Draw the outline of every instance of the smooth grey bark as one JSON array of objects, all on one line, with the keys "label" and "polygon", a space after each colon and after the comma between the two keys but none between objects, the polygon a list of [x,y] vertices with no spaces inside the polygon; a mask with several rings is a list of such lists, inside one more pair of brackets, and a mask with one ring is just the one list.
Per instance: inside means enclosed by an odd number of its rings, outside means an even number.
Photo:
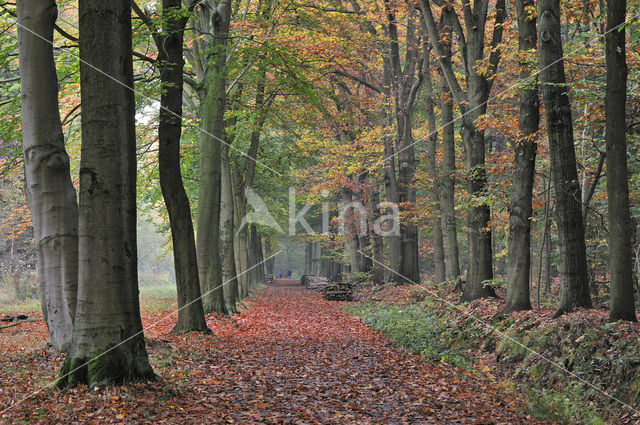
[{"label": "smooth grey bark", "polygon": [[220,259],[220,221],[221,145],[225,140],[224,117],[226,103],[227,51],[227,41],[229,33],[230,13],[230,0],[224,0],[218,4],[214,1],[208,1],[200,10],[198,22],[204,35],[202,51],[205,50],[204,73],[204,86],[200,94],[201,104],[200,116],[202,129],[200,137],[200,169],[197,235],[196,241],[201,289],[203,298],[203,306],[206,313],[215,312],[226,313]]},{"label": "smooth grey bark", "polygon": [[559,0],[540,0],[538,4],[538,16],[539,62],[545,107],[550,150],[552,172],[556,198],[555,208],[560,252],[560,272],[561,278],[560,303],[557,315],[571,311],[577,307],[591,308],[592,304],[589,291],[583,221],[582,217],[581,194],[577,171],[574,144],[572,116],[568,90],[564,68]]},{"label": "smooth grey bark", "polygon": [[605,103],[606,123],[607,169],[607,184],[609,223],[609,262],[611,278],[609,321],[621,320],[636,321],[634,290],[633,255],[632,239],[634,231],[630,213],[628,179],[626,130],[627,70],[625,36],[626,0],[607,0],[606,66],[607,70]]},{"label": "smooth grey bark", "polygon": [[136,231],[136,155],[135,104],[133,84],[131,6],[130,0],[79,0],[80,70],[82,112],[82,144],[80,176],[79,215],[79,274],[78,297],[72,343],[67,355],[57,384],[62,387],[86,383],[91,387],[118,384],[130,381],[151,379],[155,377],[148,360],[142,328],[138,295]]},{"label": "smooth grey bark", "polygon": [[434,261],[435,280],[437,284],[445,281],[446,275],[442,222],[440,204],[440,193],[438,181],[439,180],[436,157],[437,152],[436,149],[438,138],[438,131],[436,123],[434,100],[433,82],[431,78],[431,70],[429,57],[429,53],[425,52],[424,68],[426,112],[429,136],[427,142],[427,153],[426,166],[428,175],[433,183],[429,195],[433,216],[431,220],[432,240],[434,251],[433,261]]},{"label": "smooth grey bark", "polygon": [[[246,216],[247,200],[246,190],[252,186],[255,175],[256,163],[261,133],[267,117],[267,110],[272,98],[265,102],[265,81],[266,71],[262,69],[256,88],[255,104],[261,110],[254,128],[250,135],[249,148],[243,161],[236,161],[235,166],[231,170],[231,176],[233,185],[234,203],[234,222],[237,227]],[[257,280],[255,272],[247,271],[250,267],[251,251],[249,230],[246,225],[236,228],[234,244],[238,277],[240,298],[245,298],[252,286],[262,282]]]},{"label": "smooth grey bark", "polygon": [[155,34],[154,38],[159,49],[157,64],[160,70],[161,88],[161,106],[159,114],[158,142],[159,146],[159,169],[160,185],[167,209],[171,228],[176,279],[178,307],[178,319],[173,331],[208,331],[202,304],[193,224],[190,204],[183,184],[180,163],[180,144],[182,129],[182,110],[184,61],[183,56],[184,29],[189,18],[182,12],[182,0],[162,0],[163,25],[162,32]]},{"label": "smooth grey bark", "polygon": [[[427,32],[441,69],[453,96],[463,116],[461,134],[465,146],[467,178],[467,190],[473,198],[483,197],[486,186],[485,153],[485,131],[476,127],[475,122],[486,113],[488,100],[492,86],[492,80],[487,75],[495,75],[501,56],[499,47],[503,34],[503,24],[506,14],[504,0],[498,0],[495,6],[496,12],[489,53],[485,54],[485,38],[489,0],[482,0],[462,5],[464,29],[451,5],[444,5],[443,11],[454,30],[461,53],[466,82],[466,92],[462,89],[454,72],[452,64],[443,47],[441,37],[434,19],[430,0],[420,0],[422,14]],[[488,204],[481,204],[469,208],[467,215],[469,263],[462,301],[469,301],[482,297],[495,296],[495,291],[485,283],[493,278],[491,233],[489,229],[490,209]],[[488,58],[489,72],[478,72],[477,65]]]},{"label": "smooth grey bark", "polygon": [[237,276],[234,246],[234,204],[231,173],[228,155],[229,146],[222,146],[221,175],[221,202],[220,207],[221,211],[220,220],[220,250],[222,273],[222,280],[225,285],[223,289],[224,297],[227,311],[231,314],[237,313],[236,304],[239,299],[238,281]]},{"label": "smooth grey bark", "polygon": [[70,178],[70,162],[65,147],[58,105],[58,85],[52,45],[54,25],[57,17],[57,8],[54,0],[22,0],[17,3],[20,77],[21,85],[23,149],[25,169],[26,189],[35,235],[42,310],[49,333],[49,342],[57,351],[66,352],[71,343],[76,304],[78,276],[78,209],[75,189]]},{"label": "smooth grey bark", "polygon": [[[244,298],[249,294],[250,288],[250,280],[247,272],[249,261],[248,245],[249,241],[247,223],[240,227],[240,225],[246,213],[246,196],[242,187],[235,186],[233,191],[234,197],[234,250],[236,265],[239,295],[240,299]],[[233,180],[238,182],[238,176]],[[236,174],[232,172],[232,175]]]},{"label": "smooth grey bark", "polygon": [[[512,192],[510,201],[508,269],[507,276],[507,293],[505,305],[505,313],[531,309],[530,292],[531,250],[530,246],[533,191],[537,145],[537,136],[540,120],[539,113],[540,101],[537,80],[527,82],[531,77],[533,64],[526,61],[521,63],[520,79],[524,85],[519,91],[519,132],[514,151]],[[534,0],[516,0],[518,28],[519,51],[524,54],[535,49],[537,45],[536,26],[535,19],[531,19],[530,10],[534,5]]]}]

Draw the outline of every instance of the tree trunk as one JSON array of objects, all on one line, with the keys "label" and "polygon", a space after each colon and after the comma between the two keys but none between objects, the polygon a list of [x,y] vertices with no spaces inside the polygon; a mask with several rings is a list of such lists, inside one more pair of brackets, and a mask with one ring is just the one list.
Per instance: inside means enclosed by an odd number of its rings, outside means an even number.
[{"label": "tree trunk", "polygon": [[[383,153],[385,161],[384,172],[385,196],[386,201],[394,204],[398,203],[397,177],[396,176],[395,157],[393,143],[393,139],[386,134],[383,139],[384,148]],[[389,269],[399,273],[401,266],[401,244],[400,235],[394,234],[390,234],[387,238],[388,244]],[[391,74],[389,60],[387,51],[383,63],[384,67],[383,72],[384,76],[383,89],[387,103],[391,103]],[[384,126],[389,130],[393,127],[392,120],[392,116],[385,108],[382,119]],[[395,273],[391,273],[392,281],[398,277]],[[391,211],[386,211],[387,214]]]},{"label": "tree trunk", "polygon": [[183,184],[180,165],[180,145],[182,122],[183,70],[184,66],[183,51],[183,37],[187,18],[179,16],[182,6],[181,0],[163,0],[163,33],[157,37],[157,43],[160,47],[157,62],[159,63],[162,89],[158,136],[159,142],[159,171],[161,188],[167,209],[171,228],[176,279],[178,306],[178,319],[174,331],[190,330],[203,331],[208,329],[205,318],[201,297],[195,242],[190,204]]},{"label": "tree trunk", "polygon": [[359,212],[349,204],[354,202],[351,189],[347,188],[343,188],[343,201],[344,207],[342,220],[344,221],[343,226],[347,249],[349,249],[350,255],[350,269],[351,273],[360,273],[362,270],[362,255],[360,252],[360,246],[358,234],[360,231],[360,225]]},{"label": "tree trunk", "polygon": [[431,70],[429,58],[429,54],[425,52],[425,67],[424,71],[426,91],[426,114],[429,134],[427,144],[427,158],[426,165],[431,187],[429,195],[431,203],[432,214],[431,227],[433,237],[432,241],[434,250],[434,254],[433,258],[436,284],[445,281],[446,268],[444,254],[444,246],[440,205],[440,194],[438,182],[438,173],[436,163],[436,148],[438,137],[438,131],[436,123],[434,103],[433,83],[431,77]]},{"label": "tree trunk", "polygon": [[556,197],[556,212],[560,253],[561,281],[559,315],[579,307],[592,308],[587,275],[586,251],[580,199],[581,195],[576,165],[571,108],[564,69],[559,0],[540,0],[538,4],[539,62],[547,120],[552,172]]},{"label": "tree trunk", "polygon": [[[264,255],[266,259],[265,266],[267,276],[268,275],[274,275],[274,258],[271,258],[273,254],[272,249],[271,242],[270,238],[266,237],[264,245]],[[311,269],[314,269],[313,265]],[[312,271],[311,274],[315,274]],[[314,245],[313,247],[315,247],[315,243]],[[312,255],[312,259],[314,258]]]},{"label": "tree trunk", "polygon": [[[371,235],[372,241],[372,281],[377,284],[382,284],[384,281],[384,252],[382,236],[374,230]],[[379,220],[381,213],[379,206],[380,199],[379,194],[379,190],[377,186],[374,186],[371,195],[370,203],[372,206],[371,210],[372,212],[369,228],[373,229],[373,225]]]},{"label": "tree trunk", "polygon": [[[493,280],[491,231],[489,230],[490,212],[489,206],[485,204],[470,207],[467,214],[469,263],[466,283],[463,290],[462,301],[471,301],[483,297],[496,296],[493,288],[485,284],[487,280]],[[462,136],[467,154],[466,168],[468,173],[467,191],[474,197],[482,196],[486,185],[485,158],[485,148],[483,131],[475,129],[474,121],[485,113],[485,107],[481,107],[482,112],[470,112],[463,118],[462,131]],[[477,104],[470,108],[475,108]]]},{"label": "tree trunk", "polygon": [[250,230],[250,250],[251,256],[250,261],[251,273],[253,280],[253,286],[256,286],[264,282],[264,267],[262,255],[262,250],[261,237],[255,225],[251,225]]},{"label": "tree trunk", "polygon": [[206,55],[205,88],[201,94],[201,124],[202,128],[200,144],[200,169],[198,215],[197,248],[200,282],[205,313],[214,312],[226,313],[223,290],[219,248],[221,179],[221,145],[225,139],[224,116],[226,101],[226,78],[227,74],[226,61],[226,45],[229,31],[230,5],[228,0],[220,3],[216,8],[206,7],[201,8],[201,21],[203,25],[211,25],[207,39],[208,45]]},{"label": "tree trunk", "polygon": [[[520,89],[519,98],[520,113],[519,118],[519,132],[514,151],[513,182],[510,206],[509,233],[509,251],[505,313],[531,309],[530,290],[531,254],[530,250],[532,206],[535,165],[537,146],[537,133],[539,129],[539,109],[540,103],[537,82],[528,82],[531,76],[531,63],[525,61],[521,63],[522,68],[520,78],[525,86]],[[535,20],[530,15],[534,0],[516,0],[519,38],[519,49],[522,54],[535,49],[537,44]]]},{"label": "tree trunk", "polygon": [[222,273],[223,291],[226,308],[229,314],[234,314],[237,312],[236,305],[240,295],[239,293],[234,246],[234,204],[232,184],[228,150],[228,146],[222,146],[221,174],[220,239],[220,252]]},{"label": "tree trunk", "polygon": [[129,0],[79,0],[80,70],[82,113],[82,150],[80,174],[79,219],[79,274],[78,297],[72,344],[66,358],[57,384],[62,387],[85,383],[92,387],[155,378],[148,360],[142,328],[138,295],[136,229],[136,146],[134,93],[130,89],[133,85],[131,5]]},{"label": "tree trunk", "polygon": [[458,280],[461,274],[460,270],[457,234],[457,219],[455,209],[455,138],[454,129],[453,100],[446,82],[443,76],[441,84],[443,92],[443,100],[441,104],[442,138],[442,167],[440,185],[440,203],[446,274],[446,278],[450,281]]},{"label": "tree trunk", "polygon": [[636,321],[634,293],[633,252],[632,244],[633,228],[630,214],[628,180],[626,130],[626,105],[627,75],[625,33],[626,0],[607,0],[606,62],[607,71],[605,104],[606,118],[607,180],[608,207],[610,228],[609,237],[609,259],[611,274],[611,295],[609,321],[621,320]]},{"label": "tree trunk", "polygon": [[49,341],[56,350],[65,352],[71,344],[76,305],[78,276],[78,209],[75,190],[71,181],[69,158],[66,151],[58,107],[58,85],[52,45],[53,29],[57,14],[55,0],[25,0],[17,3],[19,48],[22,106],[22,124],[26,187],[36,240],[42,311],[49,333]]},{"label": "tree trunk", "polygon": [[248,224],[244,224],[241,228],[239,227],[246,213],[246,197],[239,188],[234,188],[234,226],[239,226],[235,228],[234,249],[236,264],[237,276],[240,300],[244,298],[249,294],[250,279],[247,274],[249,258],[248,251],[248,243],[249,241],[247,228]]},{"label": "tree trunk", "polygon": [[[466,92],[461,88],[434,19],[429,0],[421,0],[420,3],[427,32],[441,69],[451,92],[459,107],[463,116],[461,134],[465,146],[467,179],[467,189],[472,199],[483,198],[486,185],[485,154],[485,137],[484,130],[476,128],[475,121],[486,113],[487,103],[492,86],[492,80],[487,77],[487,72],[478,72],[478,64],[488,59],[489,73],[496,73],[501,55],[499,46],[503,35],[503,24],[506,14],[504,0],[498,0],[495,5],[496,12],[489,53],[485,56],[485,33],[487,21],[488,0],[481,0],[474,2],[473,9],[470,3],[463,4],[464,21],[466,29],[466,41],[462,33],[462,26],[456,13],[449,4],[442,9],[448,25],[457,28],[458,43],[462,56],[466,79]],[[469,208],[467,216],[469,263],[467,278],[461,301],[469,301],[482,297],[495,296],[494,289],[485,283],[493,278],[491,232],[489,227],[490,217],[489,205],[474,201],[475,206]]]}]

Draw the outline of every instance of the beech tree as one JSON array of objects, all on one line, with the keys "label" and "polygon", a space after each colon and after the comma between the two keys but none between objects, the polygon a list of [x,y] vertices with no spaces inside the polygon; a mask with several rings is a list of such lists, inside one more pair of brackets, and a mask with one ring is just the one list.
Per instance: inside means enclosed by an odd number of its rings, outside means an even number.
[{"label": "beech tree", "polygon": [[54,0],[25,0],[17,3],[21,92],[22,98],[22,128],[26,186],[31,214],[35,230],[42,311],[48,328],[51,345],[58,351],[66,351],[71,343],[76,304],[78,277],[78,210],[75,190],[71,180],[69,157],[66,150],[58,105],[58,84],[53,52],[53,32],[58,10]]},{"label": "beech tree", "polygon": [[574,144],[572,114],[564,67],[560,7],[560,0],[540,0],[538,4],[538,14],[539,64],[545,109],[556,204],[555,205],[558,234],[561,285],[558,315],[572,310],[577,307],[592,308],[589,289],[587,273],[586,250],[582,214],[581,193],[578,178]]},{"label": "beech tree", "polygon": [[197,29],[204,37],[194,41],[190,57],[201,76],[202,85],[199,93],[200,107],[199,115],[201,128],[200,151],[200,173],[198,203],[197,251],[200,281],[205,313],[214,311],[226,313],[222,283],[219,240],[220,231],[221,169],[221,143],[225,143],[224,118],[226,104],[227,48],[231,10],[230,0],[215,1],[210,0],[200,4],[197,9]]},{"label": "beech tree", "polygon": [[627,86],[626,35],[624,24],[626,20],[626,0],[607,0],[606,64],[607,70],[605,103],[606,121],[607,183],[608,205],[610,227],[609,238],[609,263],[611,276],[610,321],[625,320],[636,321],[634,294],[634,279],[632,255],[632,242],[633,226],[631,220],[629,200],[626,134],[627,130],[626,115]]},{"label": "beech tree", "polygon": [[441,193],[439,186],[436,156],[437,151],[436,149],[438,138],[434,100],[433,82],[431,76],[429,53],[425,48],[423,71],[425,83],[426,106],[426,110],[428,129],[429,133],[427,145],[427,154],[426,165],[429,176],[433,181],[431,190],[429,196],[434,215],[431,225],[431,229],[433,233],[434,259],[435,280],[439,283],[444,281],[446,277],[445,259],[442,222],[441,217],[440,197]]},{"label": "beech tree", "polygon": [[[427,34],[438,60],[439,65],[462,115],[461,135],[465,145],[467,177],[467,190],[472,196],[473,205],[468,208],[467,215],[469,265],[462,300],[468,301],[483,297],[496,295],[493,289],[485,283],[493,278],[491,233],[489,229],[490,209],[488,204],[476,200],[484,194],[486,183],[485,156],[485,132],[476,126],[476,121],[486,113],[488,100],[494,80],[488,77],[495,75],[501,56],[499,47],[503,34],[503,25],[506,14],[504,0],[498,0],[495,4],[495,15],[491,39],[489,46],[485,45],[489,0],[480,0],[472,4],[468,2],[462,5],[462,22],[450,3],[444,3],[442,13],[446,14],[454,31],[462,58],[467,90],[463,90],[454,71],[452,63],[444,48],[433,13],[430,0],[421,0],[420,3]],[[488,61],[488,70],[479,70],[479,61]]]},{"label": "beech tree", "polygon": [[[397,177],[393,165],[385,177],[388,181],[387,200],[399,204],[401,211],[409,212],[406,205],[415,205],[416,195],[413,182],[416,166],[413,133],[413,116],[418,95],[423,83],[423,75],[417,70],[421,55],[416,37],[416,13],[412,6],[406,14],[407,25],[405,39],[406,52],[403,63],[401,59],[398,30],[396,2],[385,0],[385,5],[388,23],[387,28],[389,38],[388,57],[388,68],[390,87],[393,94],[396,137],[395,146],[395,156],[397,156]],[[420,282],[417,226],[409,213],[400,223],[399,262],[394,269],[392,279],[401,283],[412,282]],[[386,152],[394,152],[388,148]]]},{"label": "beech tree", "polygon": [[80,68],[82,112],[82,150],[80,174],[79,219],[78,239],[79,247],[78,298],[72,340],[57,385],[63,387],[86,383],[91,387],[123,383],[132,380],[151,380],[155,376],[148,360],[142,329],[138,294],[136,231],[136,156],[135,103],[133,85],[131,5],[129,0],[79,0]]},{"label": "beech tree", "polygon": [[160,184],[163,197],[168,213],[172,239],[178,303],[178,320],[174,330],[208,330],[202,304],[190,203],[184,187],[180,165],[180,148],[181,144],[184,78],[184,67],[183,48],[185,27],[190,17],[193,4],[188,8],[183,8],[181,0],[162,0],[162,28],[156,28],[155,22],[132,1],[132,6],[136,14],[148,27],[158,50],[158,55],[153,64],[159,68],[161,85],[158,137],[159,150],[158,155]]},{"label": "beech tree", "polygon": [[[438,67],[439,85],[441,93],[440,112],[440,121],[442,128],[442,155],[439,187],[440,187],[439,203],[441,214],[445,262],[445,273],[448,280],[452,281],[460,278],[460,269],[457,233],[457,220],[455,208],[456,162],[455,154],[454,103],[448,84],[440,67]],[[451,57],[452,27],[445,22],[447,14],[442,14],[439,26],[442,37],[442,50],[445,55],[444,60],[450,63]]]},{"label": "beech tree", "polygon": [[[530,284],[531,252],[530,248],[531,232],[531,219],[533,215],[532,203],[537,145],[537,135],[539,128],[540,115],[539,111],[540,105],[537,78],[532,78],[532,68],[535,63],[526,58],[521,63],[520,81],[523,86],[519,91],[519,134],[515,144],[513,166],[514,175],[510,205],[509,232],[509,254],[507,280],[508,285],[505,312],[531,309],[530,294]],[[537,48],[536,18],[532,16],[533,0],[517,0],[516,5],[518,28],[518,49],[524,56]]]}]

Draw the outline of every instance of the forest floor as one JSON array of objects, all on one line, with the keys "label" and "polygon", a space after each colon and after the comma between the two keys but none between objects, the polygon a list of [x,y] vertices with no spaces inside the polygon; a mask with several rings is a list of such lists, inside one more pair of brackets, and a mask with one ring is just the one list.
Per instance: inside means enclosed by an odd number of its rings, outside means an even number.
[{"label": "forest floor", "polygon": [[454,290],[454,281],[436,284],[426,279],[421,285],[373,285],[365,283],[358,286],[356,296],[359,302],[346,305],[342,308],[360,318],[373,329],[378,330],[397,344],[432,361],[455,365],[497,385],[516,389],[527,397],[527,412],[534,417],[551,420],[563,425],[640,424],[640,323],[619,322],[608,323],[607,299],[594,298],[595,309],[581,309],[554,319],[558,298],[558,282],[554,283],[555,292],[545,295],[539,308],[534,302],[533,310],[504,314],[505,289],[496,289],[498,297],[477,300],[471,303],[459,304],[460,294]]},{"label": "forest floor", "polygon": [[42,321],[29,323],[0,331],[0,423],[189,423],[344,424],[524,424],[539,423],[523,414],[526,401],[511,390],[478,378],[469,372],[444,363],[430,362],[395,345],[380,333],[371,330],[358,319],[343,312],[344,303],[324,301],[320,294],[309,292],[292,281],[283,280],[269,286],[247,302],[240,314],[230,319],[210,314],[207,321],[214,334],[170,334],[175,318],[161,320],[176,307],[172,300],[143,300],[143,318],[149,353],[159,381],[91,391],[84,387],[63,391],[50,388],[62,361],[62,356],[43,347],[46,341],[46,329]]}]

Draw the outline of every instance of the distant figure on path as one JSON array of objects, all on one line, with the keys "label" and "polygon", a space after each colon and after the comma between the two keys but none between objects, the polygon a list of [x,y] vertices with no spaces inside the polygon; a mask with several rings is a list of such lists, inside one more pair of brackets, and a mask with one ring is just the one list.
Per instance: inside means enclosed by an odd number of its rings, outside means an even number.
[{"label": "distant figure on path", "polygon": [[282,279],[283,275],[282,269],[279,269],[277,273],[277,277],[278,279]]},{"label": "distant figure on path", "polygon": [[291,279],[292,276],[292,272],[290,268],[288,271],[287,269],[287,278],[290,279]]}]

